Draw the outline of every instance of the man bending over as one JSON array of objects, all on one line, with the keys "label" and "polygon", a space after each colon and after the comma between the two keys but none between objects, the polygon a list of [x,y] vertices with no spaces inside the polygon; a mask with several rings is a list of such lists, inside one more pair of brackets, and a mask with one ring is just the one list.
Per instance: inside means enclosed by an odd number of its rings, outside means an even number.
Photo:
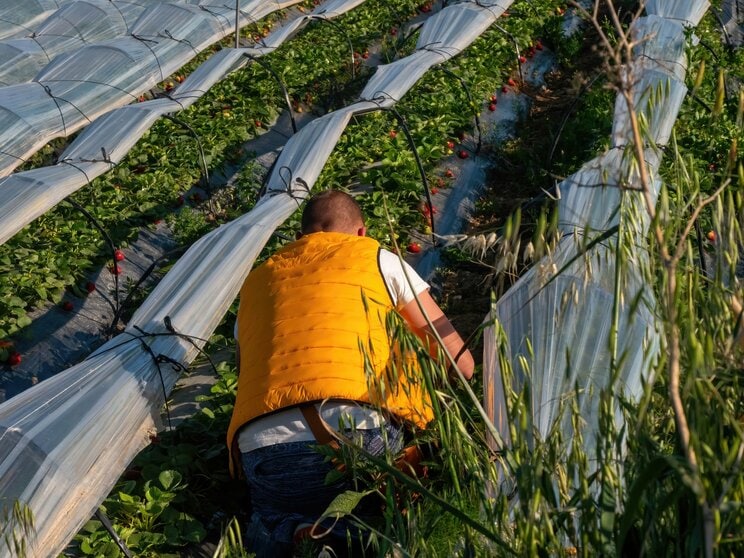
[{"label": "man bending over", "polygon": [[[424,389],[396,367],[397,386],[384,383],[401,351],[392,350],[385,319],[390,311],[397,310],[411,330],[437,352],[422,307],[451,356],[460,355],[457,364],[465,379],[472,376],[474,365],[470,352],[463,349],[463,341],[429,293],[429,287],[412,268],[367,236],[362,213],[352,197],[342,192],[329,190],[315,196],[305,205],[299,237],[250,273],[241,290],[236,330],[239,375],[237,399],[227,435],[233,469],[241,466],[249,487],[253,514],[246,545],[259,557],[291,556],[294,531],[317,520],[335,496],[351,486],[344,480],[327,486],[324,479],[333,466],[315,449],[317,424],[311,424],[317,415],[334,428],[341,423],[355,425],[355,435],[367,452],[377,455],[402,449],[404,423],[423,428],[433,417]],[[344,538],[345,524],[339,522],[333,533]]]}]

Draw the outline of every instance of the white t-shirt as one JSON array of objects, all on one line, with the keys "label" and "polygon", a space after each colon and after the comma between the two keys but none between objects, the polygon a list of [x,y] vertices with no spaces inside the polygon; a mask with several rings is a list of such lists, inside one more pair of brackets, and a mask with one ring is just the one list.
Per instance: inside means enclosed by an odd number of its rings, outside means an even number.
[{"label": "white t-shirt", "polygon": [[[315,439],[300,410],[295,406],[254,420],[239,430],[237,443],[242,454],[259,448],[282,443],[301,441],[311,441]],[[414,300],[415,296],[427,290],[429,286],[410,265],[388,250],[382,249],[378,252],[378,264],[394,305],[398,310]],[[315,405],[324,421],[332,428],[337,428],[342,420],[345,425],[354,424],[357,429],[369,429],[379,427],[384,421],[383,417],[370,407],[352,402],[329,401],[322,404]],[[234,334],[237,340],[237,321]]]}]

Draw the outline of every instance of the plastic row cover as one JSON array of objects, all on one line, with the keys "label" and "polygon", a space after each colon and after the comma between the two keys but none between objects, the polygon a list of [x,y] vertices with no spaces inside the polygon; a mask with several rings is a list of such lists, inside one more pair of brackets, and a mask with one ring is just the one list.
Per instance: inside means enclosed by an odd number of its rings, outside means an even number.
[{"label": "plastic row cover", "polygon": [[[218,0],[202,0],[199,4],[158,2],[148,7],[131,26],[128,34],[81,47],[67,54],[57,56],[38,73],[32,82],[17,84],[0,88],[0,176],[8,174],[26,158],[55,137],[67,136],[113,108],[127,104],[180,68],[205,48],[234,31],[235,9]],[[240,4],[242,25],[261,18],[270,13],[300,1],[256,0],[242,0]],[[106,3],[98,7],[118,13],[114,4]]]},{"label": "plastic row cover", "polygon": [[23,227],[93,179],[108,171],[121,160],[161,115],[175,113],[190,106],[200,98],[215,84],[229,74],[249,63],[251,57],[259,57],[272,52],[312,19],[337,17],[359,5],[362,0],[333,0],[318,7],[311,13],[292,20],[274,31],[267,39],[265,46],[241,49],[224,49],[214,54],[198,68],[166,98],[156,99],[119,108],[100,117],[83,132],[59,157],[59,164],[12,174],[0,180],[0,189],[3,193],[0,203],[0,243],[4,243]]},{"label": "plastic row cover", "polygon": [[[126,35],[129,27],[146,8],[146,3],[127,0],[79,0],[65,4],[31,32],[22,38],[6,39],[0,43],[0,86],[15,84],[31,80],[35,75],[57,55],[66,53],[91,43]],[[152,4],[157,0],[148,0]]]},{"label": "plastic row cover", "polygon": [[0,6],[0,40],[10,38],[22,36],[28,33],[29,29],[33,29],[38,23],[42,21],[62,4],[62,1],[48,0],[4,0]]},{"label": "plastic row cover", "polygon": [[[182,337],[167,335],[166,316],[177,332],[193,337],[197,346],[211,334],[236,296],[257,255],[276,227],[293,213],[308,194],[352,115],[378,110],[377,102],[362,101],[313,121],[290,139],[277,161],[268,182],[267,194],[243,217],[208,234],[189,249],[136,312],[124,333],[111,340],[85,361],[33,387],[0,406],[0,507],[18,500],[30,507],[36,518],[37,536],[31,543],[31,554],[55,555],[90,516],[138,450],[147,445],[147,434],[165,398],[152,354],[165,355],[186,366],[195,357],[196,347]],[[166,365],[162,367],[166,394],[172,389],[178,375]],[[461,4],[447,7],[448,14],[455,15]],[[139,329],[158,336],[142,336]],[[459,32],[469,34],[469,29],[461,28]]]},{"label": "plastic row cover", "polygon": [[[576,394],[582,420],[584,448],[588,456],[595,456],[594,440],[599,428],[599,391],[610,388],[617,397],[613,411],[618,429],[622,424],[619,397],[636,400],[641,392],[643,379],[659,350],[660,342],[655,317],[655,300],[640,271],[646,260],[641,243],[649,224],[642,196],[631,189],[640,185],[629,145],[631,141],[629,114],[623,98],[619,95],[616,103],[612,135],[613,149],[591,162],[559,185],[560,195],[559,205],[560,229],[564,236],[553,255],[540,261],[499,300],[486,320],[496,323],[486,330],[484,352],[485,404],[503,439],[509,441],[507,393],[529,383],[531,419],[535,430],[543,440],[557,427],[569,448],[574,432],[565,403]],[[708,6],[708,1],[649,1],[646,5],[648,16],[633,24],[634,39],[645,39],[635,49],[636,58],[624,76],[635,85],[633,101],[637,111],[646,115],[647,136],[656,146],[666,144],[685,93],[684,25],[696,25]],[[638,241],[628,248],[627,267],[621,277],[617,339],[617,377],[611,378],[611,355],[608,342],[614,298],[616,233],[610,234],[619,222],[621,184],[632,187],[624,193],[623,209],[634,206],[637,219],[624,222]],[[645,149],[645,164],[653,178],[660,162],[661,150]],[[604,232],[609,236],[583,255],[584,246]],[[657,197],[660,183],[652,178],[652,201]],[[508,369],[502,369],[502,362],[509,363]]]}]

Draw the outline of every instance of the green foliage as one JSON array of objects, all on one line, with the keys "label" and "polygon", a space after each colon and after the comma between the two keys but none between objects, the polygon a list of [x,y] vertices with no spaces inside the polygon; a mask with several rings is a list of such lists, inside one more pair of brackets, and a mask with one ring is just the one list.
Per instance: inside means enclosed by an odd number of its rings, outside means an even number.
[{"label": "green foliage", "polygon": [[0,501],[3,505],[0,514],[0,534],[2,537],[2,544],[10,555],[14,555],[18,558],[25,558],[27,554],[27,545],[28,541],[32,540],[35,534],[35,522],[32,510],[22,503],[15,500],[9,509],[7,499],[0,499]]},{"label": "green foliage", "polygon": [[[164,432],[153,438],[153,443],[136,458],[102,506],[102,510],[109,516],[119,537],[137,556],[154,556],[179,555],[181,549],[188,545],[201,542],[207,534],[206,528],[225,513],[238,514],[245,491],[241,484],[230,480],[227,468],[228,459],[224,436],[232,411],[237,380],[236,371],[225,363],[218,365],[219,379],[208,395],[199,397],[202,408],[200,412],[180,425],[176,430]],[[98,520],[91,520],[76,537],[76,548],[82,555],[101,556],[119,556],[121,552]]]}]

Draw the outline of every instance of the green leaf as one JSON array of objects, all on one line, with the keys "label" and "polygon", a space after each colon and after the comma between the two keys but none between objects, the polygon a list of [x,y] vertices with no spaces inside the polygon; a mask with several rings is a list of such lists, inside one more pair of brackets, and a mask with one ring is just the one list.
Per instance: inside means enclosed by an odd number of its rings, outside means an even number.
[{"label": "green leaf", "polygon": [[120,500],[125,503],[134,503],[136,499],[132,496],[123,492],[119,492],[118,495]]},{"label": "green leaf", "polygon": [[161,484],[165,490],[170,490],[180,484],[182,480],[182,476],[178,471],[170,470],[164,470],[159,474],[158,478]]},{"label": "green leaf", "polygon": [[202,414],[206,415],[208,418],[213,419],[215,418],[215,416],[212,410],[206,407],[205,407],[201,409]]},{"label": "green leaf", "polygon": [[332,517],[339,518],[350,514],[363,498],[373,491],[356,492],[347,490],[334,498],[334,499],[323,513],[319,521],[328,517]]}]

